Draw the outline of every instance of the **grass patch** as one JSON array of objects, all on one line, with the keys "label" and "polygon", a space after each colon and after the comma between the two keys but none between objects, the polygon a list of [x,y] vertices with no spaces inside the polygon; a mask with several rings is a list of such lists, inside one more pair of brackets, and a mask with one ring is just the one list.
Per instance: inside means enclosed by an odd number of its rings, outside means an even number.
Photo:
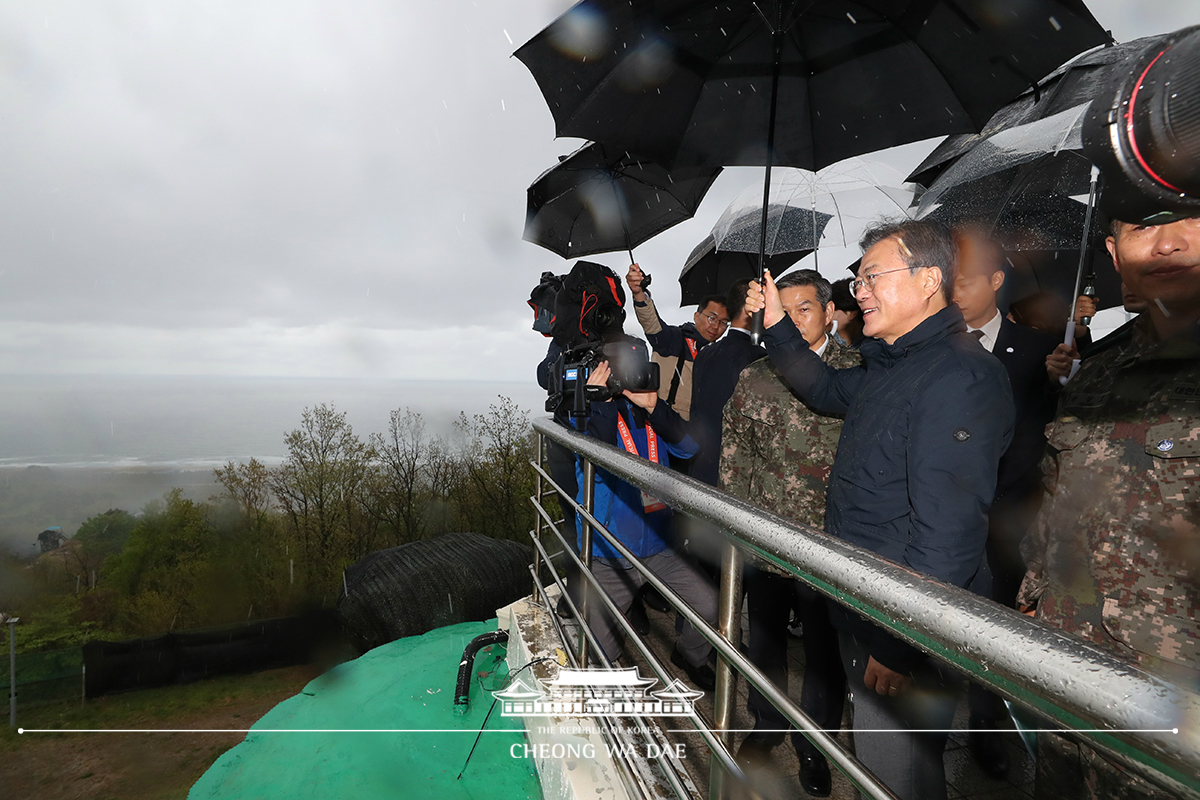
[{"label": "grass patch", "polygon": [[[222,676],[192,683],[101,697],[85,702],[71,701],[18,710],[17,727],[31,729],[95,729],[170,728],[180,724],[186,728],[186,719],[228,709],[233,717],[241,717],[240,710],[265,701],[283,699],[299,692],[318,672],[314,667],[303,666],[268,671],[249,675]],[[45,734],[18,735],[14,729],[4,726],[0,741],[0,751],[12,751],[37,738],[46,738]]]}]

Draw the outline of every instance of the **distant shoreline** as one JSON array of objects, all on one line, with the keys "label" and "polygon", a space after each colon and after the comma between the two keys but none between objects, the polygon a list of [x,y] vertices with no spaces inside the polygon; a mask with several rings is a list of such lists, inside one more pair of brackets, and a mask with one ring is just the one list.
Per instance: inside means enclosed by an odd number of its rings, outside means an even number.
[{"label": "distant shoreline", "polygon": [[[210,473],[215,469],[223,467],[231,461],[238,463],[249,463],[250,458],[235,458],[222,461],[206,461],[175,463],[166,462],[155,463],[83,462],[23,462],[15,464],[0,464],[0,472],[23,472],[27,470],[51,470],[74,471],[97,470],[132,473],[184,473],[199,472]],[[272,457],[256,457],[258,461],[269,467],[279,466],[285,457],[274,456]]]}]

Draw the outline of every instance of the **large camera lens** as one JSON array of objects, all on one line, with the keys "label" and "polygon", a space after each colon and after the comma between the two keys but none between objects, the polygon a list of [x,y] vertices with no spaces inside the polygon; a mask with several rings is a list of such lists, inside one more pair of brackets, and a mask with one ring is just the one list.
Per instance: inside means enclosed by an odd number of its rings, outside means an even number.
[{"label": "large camera lens", "polygon": [[602,335],[614,330],[618,330],[622,328],[625,317],[625,310],[616,304],[605,304],[596,309],[594,319],[595,330],[597,334]]},{"label": "large camera lens", "polygon": [[1104,206],[1113,217],[1131,222],[1149,220],[1164,211],[1189,216],[1200,213],[1200,27],[1182,30],[1124,62],[1113,66],[1114,76],[1099,97],[1093,103],[1083,130],[1085,153],[1103,170],[1106,182]]},{"label": "large camera lens", "polygon": [[1155,56],[1144,71],[1140,82],[1130,93],[1127,130],[1132,157],[1149,176],[1163,186],[1178,192],[1200,195],[1200,30],[1183,38]]}]

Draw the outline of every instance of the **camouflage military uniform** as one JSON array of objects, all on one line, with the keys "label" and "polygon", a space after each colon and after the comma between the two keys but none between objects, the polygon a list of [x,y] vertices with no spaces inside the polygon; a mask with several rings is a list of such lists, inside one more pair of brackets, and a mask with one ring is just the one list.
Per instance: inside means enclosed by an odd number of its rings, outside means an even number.
[{"label": "camouflage military uniform", "polygon": [[[740,498],[758,504],[779,515],[819,529],[823,529],[827,482],[842,427],[842,419],[817,415],[802,404],[765,358],[755,362],[744,370],[724,413],[719,487]],[[834,368],[854,367],[862,363],[859,351],[838,345],[831,337],[822,359]]]},{"label": "camouflage military uniform", "polygon": [[[736,389],[724,410],[719,485],[730,493],[790,519],[822,530],[824,524],[826,487],[842,426],[842,419],[816,415],[793,394],[765,357],[751,364],[741,374]],[[781,689],[787,690],[787,630],[789,609],[795,607],[804,626],[805,672],[799,707],[823,729],[835,730],[840,727],[845,695],[845,676],[839,656],[836,631],[832,627],[824,597],[773,565],[755,558],[746,575],[750,628],[748,656]],[[789,722],[752,686],[747,700],[759,730],[786,731]],[[838,345],[830,338],[822,359],[836,369],[860,365],[859,351]],[[799,755],[821,757],[812,744],[799,734],[793,732],[793,743]]]},{"label": "camouflage military uniform", "polygon": [[[1149,334],[1150,319],[1142,317],[1089,356],[1079,373],[1064,389],[1056,419],[1048,428],[1047,476],[1054,492],[1022,548],[1029,568],[1017,602],[1037,606],[1038,618],[1102,646],[1160,676],[1195,690],[1200,676],[1200,572],[1197,567],[1200,544],[1200,326],[1159,344]],[[1121,771],[1088,748],[1056,739],[1046,749],[1075,753],[1070,759],[1044,759],[1046,771],[1039,764],[1038,797],[1065,798],[1080,796],[1115,797],[1113,786],[1122,785],[1121,797],[1167,797]]]}]

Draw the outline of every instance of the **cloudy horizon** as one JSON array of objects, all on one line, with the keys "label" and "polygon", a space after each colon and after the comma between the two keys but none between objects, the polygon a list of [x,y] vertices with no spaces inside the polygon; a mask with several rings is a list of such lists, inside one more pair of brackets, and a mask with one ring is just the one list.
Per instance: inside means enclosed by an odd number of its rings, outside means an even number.
[{"label": "cloudy horizon", "polygon": [[[546,342],[530,330],[525,298],[543,270],[565,271],[571,263],[521,239],[526,186],[578,140],[554,141],[552,120],[531,76],[510,53],[571,5],[561,0],[516,4],[456,2],[424,4],[294,2],[171,4],[113,0],[104,3],[10,4],[0,11],[0,144],[6,154],[0,191],[0,229],[5,255],[0,271],[0,374],[182,374],[508,380],[529,378]],[[677,270],[729,201],[762,174],[744,167],[723,173],[695,217],[634,251],[656,280],[664,312],[678,305]],[[1200,7],[1180,1],[1152,6],[1105,0],[1088,4],[1100,22],[1121,41],[1200,22]],[[902,148],[889,163],[910,168],[937,140]],[[594,257],[624,273],[622,254]]]}]

